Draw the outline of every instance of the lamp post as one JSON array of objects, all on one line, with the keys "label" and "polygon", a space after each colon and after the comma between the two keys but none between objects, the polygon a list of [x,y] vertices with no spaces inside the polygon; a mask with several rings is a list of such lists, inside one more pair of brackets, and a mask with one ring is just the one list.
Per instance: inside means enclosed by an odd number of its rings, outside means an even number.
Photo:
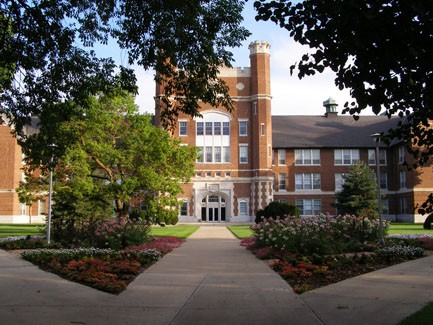
[{"label": "lamp post", "polygon": [[51,150],[51,160],[49,164],[49,185],[48,206],[47,227],[47,232],[46,234],[47,238],[47,242],[49,245],[51,241],[50,236],[51,238],[51,220],[52,200],[52,193],[53,173],[53,169],[55,165],[55,160],[53,150],[56,146],[55,144],[54,144],[49,145],[49,146]]},{"label": "lamp post", "polygon": [[378,197],[378,205],[379,227],[379,245],[384,245],[383,233],[382,218],[382,210],[381,196],[380,175],[380,171],[379,150],[379,146],[381,135],[380,133],[376,133],[371,135],[371,136],[376,143],[375,157],[376,165],[376,173]]}]

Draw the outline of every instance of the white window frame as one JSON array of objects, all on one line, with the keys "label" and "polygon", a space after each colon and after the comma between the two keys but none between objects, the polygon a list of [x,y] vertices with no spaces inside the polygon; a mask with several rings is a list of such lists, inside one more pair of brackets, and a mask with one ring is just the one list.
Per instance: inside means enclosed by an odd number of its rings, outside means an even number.
[{"label": "white window frame", "polygon": [[248,134],[248,121],[246,120],[239,120],[239,136],[247,136]]},{"label": "white window frame", "polygon": [[[188,214],[189,208],[189,201],[186,199],[182,199],[178,201],[180,202],[178,203],[182,203],[180,204],[179,205],[179,216],[189,216],[189,212]],[[186,209],[185,213],[187,214],[182,214],[183,212],[182,210],[185,206],[186,204]]]},{"label": "white window frame", "polygon": [[399,200],[399,208],[400,214],[407,214],[407,198],[405,197],[401,197]]},{"label": "white window frame", "polygon": [[335,149],[334,152],[334,165],[340,166],[346,166],[353,165],[359,162],[360,158],[359,149]]},{"label": "white window frame", "polygon": [[[297,199],[296,201],[295,199],[295,204],[298,208],[300,213],[300,215],[307,216],[315,216],[320,214],[322,209],[322,200],[320,199]],[[311,208],[311,213],[307,213],[305,212],[310,212],[310,210],[306,211],[306,206]]]},{"label": "white window frame", "polygon": [[[368,162],[369,166],[376,166],[376,150],[374,149],[368,149]],[[386,149],[379,149],[379,164],[382,166],[386,166],[387,164],[387,154]]]},{"label": "white window frame", "polygon": [[345,181],[344,177],[345,173],[335,173],[335,191],[338,192],[342,190]]},{"label": "white window frame", "polygon": [[239,216],[249,216],[249,200],[246,198],[240,198],[238,201],[238,208]]},{"label": "white window frame", "polygon": [[387,172],[380,172],[380,188],[384,190],[386,190],[388,187],[388,179],[387,174],[388,176]]},{"label": "white window frame", "polygon": [[278,165],[286,165],[286,150],[284,149],[278,149]]},{"label": "white window frame", "polygon": [[279,173],[278,176],[278,190],[281,191],[286,191],[286,185],[287,187],[286,180],[287,174],[285,173]]},{"label": "white window frame", "polygon": [[187,136],[188,132],[188,122],[186,121],[180,120],[179,123],[179,136]]},{"label": "white window frame", "polygon": [[265,123],[261,123],[261,136],[265,136]]},{"label": "white window frame", "polygon": [[321,164],[320,153],[320,149],[295,149],[295,165],[319,165]]},{"label": "white window frame", "polygon": [[296,173],[295,176],[295,190],[299,191],[300,190],[320,190],[321,188],[321,177],[320,173]]},{"label": "white window frame", "polygon": [[239,163],[243,164],[247,164],[248,162],[248,145],[246,144],[239,144]]}]

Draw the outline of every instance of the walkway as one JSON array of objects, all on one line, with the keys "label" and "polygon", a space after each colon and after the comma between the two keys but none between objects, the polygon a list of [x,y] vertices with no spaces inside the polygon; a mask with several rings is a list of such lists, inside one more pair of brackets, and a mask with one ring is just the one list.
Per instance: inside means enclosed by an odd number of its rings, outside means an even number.
[{"label": "walkway", "polygon": [[187,242],[143,273],[118,297],[67,281],[41,270],[27,262],[0,250],[0,319],[3,324],[349,324],[395,324],[404,317],[416,311],[425,303],[433,300],[433,257],[424,258],[319,289],[299,296],[293,293],[290,287],[262,261],[258,260],[244,248],[239,246],[239,242],[224,226],[203,226],[189,238]]}]

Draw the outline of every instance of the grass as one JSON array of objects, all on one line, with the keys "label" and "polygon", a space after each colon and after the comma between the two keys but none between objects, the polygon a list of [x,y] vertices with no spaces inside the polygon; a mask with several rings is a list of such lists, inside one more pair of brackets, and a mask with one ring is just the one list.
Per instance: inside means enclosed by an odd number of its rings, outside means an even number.
[{"label": "grass", "polygon": [[155,236],[170,236],[185,239],[187,238],[199,228],[199,226],[185,225],[178,225],[174,226],[168,226],[162,227],[156,226],[152,226],[150,233],[150,235]]},{"label": "grass", "polygon": [[44,224],[0,224],[0,237],[21,236],[28,236],[26,235],[34,236],[43,235],[44,233],[42,227],[43,229]]},{"label": "grass", "polygon": [[246,225],[237,225],[235,226],[227,226],[227,228],[239,239],[243,239],[252,236],[253,234],[252,229],[251,231],[250,226]]},{"label": "grass", "polygon": [[[388,233],[389,235],[394,234],[433,234],[433,230],[427,230],[423,229],[423,223],[391,223]],[[237,238],[242,239],[252,236],[253,232],[248,228],[251,226],[245,225],[241,225],[237,226],[229,226],[227,227]]]},{"label": "grass", "polygon": [[423,229],[423,223],[392,223],[388,232],[391,236],[391,234],[432,234],[433,236],[433,230],[427,230]]},{"label": "grass", "polygon": [[432,302],[423,307],[422,309],[408,317],[398,324],[401,325],[416,325],[431,324],[432,320],[433,312],[433,302]]}]

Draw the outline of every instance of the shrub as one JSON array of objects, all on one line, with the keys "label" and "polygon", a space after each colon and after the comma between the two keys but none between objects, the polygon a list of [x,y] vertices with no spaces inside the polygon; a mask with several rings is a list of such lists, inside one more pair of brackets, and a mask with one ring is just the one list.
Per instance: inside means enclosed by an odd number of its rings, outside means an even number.
[{"label": "shrub", "polygon": [[263,222],[263,219],[267,219],[271,217],[275,218],[277,217],[284,218],[290,216],[294,216],[299,217],[299,210],[296,206],[281,202],[273,201],[264,208],[264,209],[257,211],[255,221],[257,223]]},{"label": "shrub", "polygon": [[150,223],[142,219],[131,219],[122,217],[114,219],[100,221],[97,226],[94,234],[95,236],[96,246],[100,248],[104,248],[121,249],[133,245],[138,245],[148,241],[148,234],[150,230]]},{"label": "shrub", "polygon": [[0,243],[0,248],[7,250],[27,249],[50,248],[61,248],[60,244],[56,243],[52,243],[48,244],[44,239],[36,238],[31,238],[29,239],[13,239],[1,242]]},{"label": "shrub", "polygon": [[[377,241],[379,225],[377,221],[349,216],[338,216],[334,218],[323,216],[302,218],[290,217],[284,219],[276,218],[269,218],[251,228],[255,233],[256,243],[257,247],[270,247],[277,251],[282,251],[307,255],[319,254],[334,254],[356,250],[364,249],[366,240],[373,241]],[[385,234],[389,223],[383,222],[383,228]]]}]

